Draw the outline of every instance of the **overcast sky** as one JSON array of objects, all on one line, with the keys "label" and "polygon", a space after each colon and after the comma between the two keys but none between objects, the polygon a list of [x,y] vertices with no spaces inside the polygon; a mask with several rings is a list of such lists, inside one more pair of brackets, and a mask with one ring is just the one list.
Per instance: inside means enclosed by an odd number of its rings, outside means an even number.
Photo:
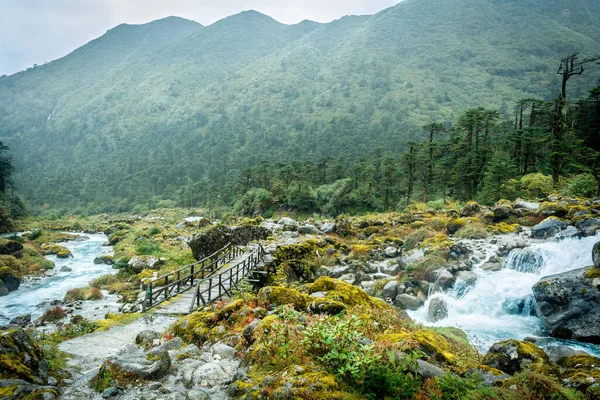
[{"label": "overcast sky", "polygon": [[205,26],[227,16],[246,10],[254,9],[268,15],[281,22],[291,24],[307,19],[320,22],[328,22],[346,15],[373,14],[397,3],[402,0],[0,0],[0,75],[15,73],[35,64],[39,64],[59,58],[99,36],[120,23],[138,24],[173,15],[197,21]]}]

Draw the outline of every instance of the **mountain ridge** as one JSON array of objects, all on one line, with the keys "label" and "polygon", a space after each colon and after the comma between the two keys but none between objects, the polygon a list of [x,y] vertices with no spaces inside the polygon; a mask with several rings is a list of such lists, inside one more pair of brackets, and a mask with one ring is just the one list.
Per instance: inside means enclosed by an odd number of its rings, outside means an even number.
[{"label": "mountain ridge", "polygon": [[[76,51],[58,63],[0,79],[0,139],[13,148],[20,193],[35,206],[65,204],[72,208],[92,204],[99,209],[125,209],[141,202],[178,201],[178,190],[205,182],[199,190],[203,193],[212,185],[230,188],[240,171],[263,160],[280,161],[342,155],[353,160],[378,145],[399,153],[407,140],[421,139],[421,126],[433,120],[453,121],[467,108],[481,105],[499,110],[504,116],[511,116],[514,102],[523,97],[553,98],[560,86],[555,71],[561,58],[580,49],[586,57],[600,52],[600,33],[593,10],[600,9],[600,1],[594,0],[572,13],[580,14],[575,24],[564,10],[580,3],[576,0],[554,1],[546,14],[538,13],[543,5],[539,0],[493,2],[488,0],[407,0],[372,16],[348,16],[323,25],[312,21],[286,26],[259,12],[248,11],[204,27],[175,19],[166,21],[168,36],[152,22],[132,29],[136,34],[127,39],[120,33],[131,29],[123,27],[99,42],[107,49],[85,48],[91,54]],[[596,74],[588,73],[569,82],[569,97],[578,98],[600,82]],[[164,45],[152,44],[151,38],[159,35]]]}]

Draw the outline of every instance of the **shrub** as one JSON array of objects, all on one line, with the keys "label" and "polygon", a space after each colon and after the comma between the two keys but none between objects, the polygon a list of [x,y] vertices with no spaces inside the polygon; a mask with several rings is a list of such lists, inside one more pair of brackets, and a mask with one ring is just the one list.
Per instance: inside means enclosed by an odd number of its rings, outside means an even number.
[{"label": "shrub", "polygon": [[234,210],[237,215],[246,215],[251,216],[263,214],[271,205],[273,201],[273,194],[269,191],[263,188],[252,188],[245,193],[236,203],[234,206]]},{"label": "shrub", "polygon": [[107,289],[109,285],[110,285],[119,281],[116,275],[111,274],[108,274],[101,276],[92,280],[89,285],[94,288],[101,289]]},{"label": "shrub", "polygon": [[461,239],[483,239],[488,236],[488,232],[485,225],[481,223],[470,223],[456,233],[454,237]]},{"label": "shrub", "polygon": [[85,287],[83,288],[75,288],[68,291],[65,295],[63,301],[68,303],[69,302],[77,301],[82,300],[102,300],[103,296],[99,288],[93,287]]},{"label": "shrub", "polygon": [[572,176],[568,181],[562,193],[569,196],[584,197],[592,197],[596,194],[598,187],[598,183],[592,174],[586,173]]},{"label": "shrub", "polygon": [[149,230],[148,234],[151,238],[152,237],[156,235],[161,233],[161,231],[158,227],[154,226]]},{"label": "shrub", "polygon": [[152,255],[160,251],[160,244],[155,240],[143,238],[135,245],[134,250],[136,255]]},{"label": "shrub", "polygon": [[53,322],[58,321],[66,317],[67,314],[65,310],[60,306],[55,306],[45,311],[43,315],[41,317],[42,320],[46,322]]},{"label": "shrub", "polygon": [[554,191],[552,177],[544,175],[541,173],[534,173],[525,175],[520,179],[521,189],[523,193],[526,197],[530,199],[543,197],[552,193]]},{"label": "shrub", "polygon": [[437,199],[439,200],[435,200],[427,202],[427,209],[432,210],[441,210],[445,208],[446,207],[446,203],[444,199]]},{"label": "shrub", "polygon": [[406,250],[410,250],[416,247],[424,240],[428,238],[435,237],[436,233],[425,228],[421,228],[409,234],[404,241],[403,245]]}]

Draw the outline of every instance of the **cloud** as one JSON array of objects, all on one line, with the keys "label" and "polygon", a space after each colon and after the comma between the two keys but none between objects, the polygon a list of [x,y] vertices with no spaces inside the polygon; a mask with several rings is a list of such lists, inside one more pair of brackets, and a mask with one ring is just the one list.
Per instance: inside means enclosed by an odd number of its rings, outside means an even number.
[{"label": "cloud", "polygon": [[121,23],[139,24],[173,15],[197,21],[204,25],[208,25],[227,16],[251,9],[264,13],[283,23],[292,24],[308,19],[320,22],[327,22],[348,15],[372,14],[395,4],[400,0],[247,0],[86,0],[3,0],[0,12],[0,75],[13,73],[31,66],[62,57],[71,51],[100,36],[108,30]]}]

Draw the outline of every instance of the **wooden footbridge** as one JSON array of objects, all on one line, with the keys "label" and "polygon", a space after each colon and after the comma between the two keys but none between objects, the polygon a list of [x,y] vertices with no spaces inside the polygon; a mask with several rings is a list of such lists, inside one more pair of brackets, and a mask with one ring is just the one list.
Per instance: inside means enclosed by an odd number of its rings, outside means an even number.
[{"label": "wooden footbridge", "polygon": [[267,273],[258,269],[264,265],[265,252],[261,244],[249,245],[247,249],[230,243],[213,254],[193,264],[185,266],[177,270],[151,280],[144,285],[145,295],[142,308],[144,312],[154,308],[156,313],[173,314],[186,314],[192,312],[196,307],[209,304],[226,296],[231,298],[231,291],[239,287],[240,282],[244,279],[251,282],[257,281],[260,275]]}]

